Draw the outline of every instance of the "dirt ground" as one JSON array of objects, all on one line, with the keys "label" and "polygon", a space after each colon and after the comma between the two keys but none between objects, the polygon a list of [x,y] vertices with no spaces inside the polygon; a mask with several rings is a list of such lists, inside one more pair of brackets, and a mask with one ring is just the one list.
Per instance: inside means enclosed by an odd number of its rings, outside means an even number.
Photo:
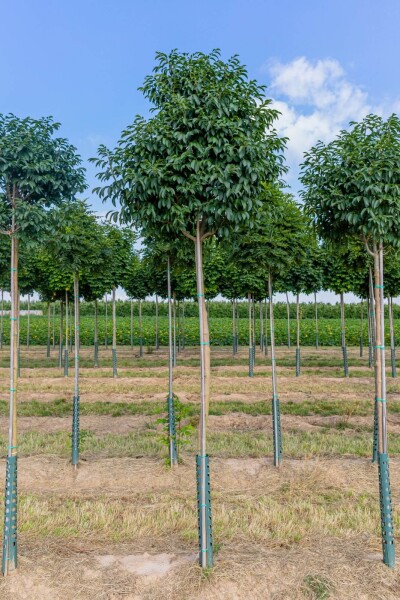
[{"label": "dirt ground", "polygon": [[[394,600],[400,598],[400,569],[389,569],[382,564],[381,553],[377,469],[370,460],[351,456],[311,456],[303,461],[285,458],[280,469],[274,468],[271,456],[233,458],[211,457],[211,473],[214,531],[215,568],[204,573],[198,566],[194,455],[183,451],[183,461],[176,470],[167,468],[163,458],[133,457],[107,458],[91,455],[74,471],[65,456],[42,454],[39,449],[34,455],[21,457],[18,464],[19,514],[19,572],[0,580],[0,598],[6,600],[326,600]],[[357,348],[349,351],[356,377],[341,377],[340,348],[322,349],[319,354],[312,348],[302,350],[303,369],[300,378],[294,377],[294,365],[279,367],[278,388],[281,402],[363,401],[374,398],[373,375],[365,356],[361,365]],[[163,351],[145,357],[145,364],[132,357],[132,365],[120,367],[118,379],[113,379],[110,367],[82,369],[81,402],[164,402],[168,370],[156,362],[167,357]],[[256,366],[254,378],[248,378],[246,365],[213,366],[212,395],[213,401],[271,402],[270,364]],[[43,403],[72,398],[73,369],[67,379],[56,369],[23,367],[19,386],[21,403],[34,400]],[[118,436],[160,428],[159,415],[93,415],[81,416],[80,428],[100,437],[111,434]],[[371,416],[335,415],[325,416],[282,415],[283,432],[319,432],[345,423],[347,436],[358,428],[371,429]],[[262,434],[271,430],[271,416],[232,412],[209,417],[209,432]],[[197,350],[189,349],[179,356],[174,389],[183,402],[198,402],[198,367],[179,364],[179,360],[197,358]],[[19,418],[19,434],[70,432],[71,417],[25,416]],[[391,482],[397,530],[400,523],[398,508],[400,500],[400,456],[391,458]],[[7,369],[0,369],[0,400],[7,400]],[[390,414],[389,431],[400,436],[400,413]],[[389,398],[400,399],[400,384],[388,378]],[[318,357],[338,361],[336,366],[319,366],[314,364]],[[214,359],[232,358],[227,350],[212,349]],[[283,348],[278,349],[278,364],[295,353]],[[5,416],[0,417],[0,436],[6,437],[8,422]]]}]

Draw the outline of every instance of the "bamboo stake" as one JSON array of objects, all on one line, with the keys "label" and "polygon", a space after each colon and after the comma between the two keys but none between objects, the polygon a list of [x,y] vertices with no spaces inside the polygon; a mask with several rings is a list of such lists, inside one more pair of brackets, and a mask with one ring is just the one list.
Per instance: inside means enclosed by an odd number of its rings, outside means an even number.
[{"label": "bamboo stake", "polygon": [[26,346],[27,350],[29,350],[30,344],[30,295],[28,292],[28,296],[27,300],[28,300],[27,304],[28,308],[27,321],[27,337]]},{"label": "bamboo stake", "polygon": [[296,300],[296,377],[300,376],[300,310],[299,293],[297,293]]},{"label": "bamboo stake", "polygon": [[62,366],[63,358],[63,302],[64,301],[60,300],[60,322],[59,343],[59,368],[61,369],[63,365]]},{"label": "bamboo stake", "polygon": [[133,299],[131,299],[130,302],[130,345],[132,351],[133,349]]},{"label": "bamboo stake", "polygon": [[[287,312],[287,328],[288,341],[287,343],[289,349],[291,346],[290,324],[290,308],[288,296],[288,292],[286,292],[286,296]],[[271,299],[268,300],[271,301]]]},{"label": "bamboo stake", "polygon": [[318,311],[317,296],[317,292],[314,292],[315,315],[315,324],[316,336],[316,340],[315,344],[317,351],[319,346],[319,341],[318,322]]},{"label": "bamboo stake", "polygon": [[155,348],[157,350],[159,350],[159,312],[158,299],[158,295],[156,295],[156,329]]},{"label": "bamboo stake", "polygon": [[340,294],[341,320],[341,339],[343,359],[343,363],[344,373],[345,377],[348,377],[348,370],[347,349],[346,345],[345,322],[345,314],[344,295],[342,291]]},{"label": "bamboo stake", "polygon": [[94,301],[94,368],[98,368],[98,354],[99,350],[98,333],[98,304],[97,297]]},{"label": "bamboo stake", "polygon": [[112,355],[113,373],[113,377],[116,378],[117,376],[117,351],[116,344],[117,346],[116,329],[116,289],[113,285],[112,292]]},{"label": "bamboo stake", "polygon": [[51,307],[50,302],[47,302],[47,358],[51,357],[50,356],[51,340]]},{"label": "bamboo stake", "polygon": [[65,346],[64,369],[64,376],[66,377],[68,376],[69,362],[68,354],[69,350],[69,315],[68,296],[68,292],[66,289],[65,294]]},{"label": "bamboo stake", "polygon": [[108,301],[107,294],[105,294],[105,348],[107,351],[108,347]]},{"label": "bamboo stake", "polygon": [[142,357],[143,355],[143,348],[142,319],[142,301],[143,300],[139,299],[139,345],[140,343],[139,356]]}]

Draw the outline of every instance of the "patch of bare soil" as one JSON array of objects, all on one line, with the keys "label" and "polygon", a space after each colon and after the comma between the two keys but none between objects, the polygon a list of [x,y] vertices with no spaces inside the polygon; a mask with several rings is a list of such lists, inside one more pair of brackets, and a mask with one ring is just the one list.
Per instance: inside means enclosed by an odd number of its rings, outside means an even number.
[{"label": "patch of bare soil", "polygon": [[300,546],[272,548],[239,540],[234,543],[223,545],[215,558],[215,567],[207,578],[202,575],[192,552],[177,552],[171,539],[169,552],[160,552],[158,548],[166,545],[158,540],[149,540],[149,552],[143,553],[135,551],[134,545],[127,547],[111,545],[101,548],[84,549],[63,547],[55,542],[43,548],[43,545],[21,544],[19,574],[0,580],[0,598],[18,600],[276,600],[309,600],[313,598],[331,598],[335,600],[399,600],[400,569],[386,569],[378,558],[371,559],[372,555],[380,556],[378,548],[368,536],[358,535],[345,540],[331,539],[310,539]]}]

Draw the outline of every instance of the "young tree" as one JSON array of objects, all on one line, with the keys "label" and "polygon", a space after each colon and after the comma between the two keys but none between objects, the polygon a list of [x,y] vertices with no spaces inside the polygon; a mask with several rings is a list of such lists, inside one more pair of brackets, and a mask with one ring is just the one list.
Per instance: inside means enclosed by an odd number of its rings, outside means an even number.
[{"label": "young tree", "polygon": [[320,142],[307,153],[302,168],[301,180],[304,187],[303,195],[307,212],[310,214],[324,239],[342,240],[346,237],[361,240],[374,262],[374,288],[376,315],[375,337],[376,341],[375,400],[376,428],[377,435],[383,556],[384,563],[392,568],[395,564],[394,534],[389,474],[389,463],[387,438],[384,309],[383,271],[384,251],[393,246],[398,247],[400,243],[400,120],[395,114],[385,120],[375,115],[368,115],[361,123],[351,123],[350,131],[342,131],[334,141],[326,145]]},{"label": "young tree", "polygon": [[227,236],[239,224],[250,222],[254,215],[261,182],[276,180],[282,172],[282,152],[284,144],[272,126],[278,115],[265,97],[265,88],[248,79],[246,70],[236,55],[224,63],[217,49],[208,55],[201,53],[187,54],[174,50],[168,54],[157,53],[157,64],[152,75],[147,76],[141,90],[153,106],[153,115],[148,119],[139,116],[123,133],[117,149],[111,152],[104,147],[99,148],[100,158],[96,161],[101,170],[99,178],[108,185],[98,190],[101,197],[121,204],[120,218],[148,231],[160,230],[175,237],[184,235],[194,242],[200,329],[201,385],[200,444],[197,465],[199,476],[200,563],[203,568],[212,565],[211,510],[208,494],[208,460],[206,446],[206,425],[209,401],[210,369],[209,331],[204,292],[202,248],[204,240],[214,235]]},{"label": "young tree", "polygon": [[35,120],[29,117],[22,119],[10,114],[0,116],[0,214],[1,228],[11,239],[11,287],[10,376],[10,416],[9,439],[6,472],[6,504],[3,552],[3,574],[10,574],[17,566],[17,529],[16,525],[17,503],[17,436],[16,432],[17,416],[18,320],[18,257],[20,240],[26,244],[37,238],[46,220],[46,209],[71,198],[85,188],[84,171],[80,165],[81,161],[74,148],[64,139],[53,136],[60,126],[50,117]]},{"label": "young tree", "polygon": [[94,215],[88,208],[85,201],[76,201],[60,206],[51,213],[52,228],[56,233],[46,242],[54,261],[58,262],[61,268],[70,274],[73,278],[74,300],[74,326],[75,334],[74,338],[75,352],[74,386],[72,424],[72,465],[76,470],[79,460],[79,430],[80,408],[79,375],[79,351],[80,345],[79,322],[79,281],[82,274],[90,270],[94,272],[102,267],[102,249],[104,241],[101,228],[98,224]]}]

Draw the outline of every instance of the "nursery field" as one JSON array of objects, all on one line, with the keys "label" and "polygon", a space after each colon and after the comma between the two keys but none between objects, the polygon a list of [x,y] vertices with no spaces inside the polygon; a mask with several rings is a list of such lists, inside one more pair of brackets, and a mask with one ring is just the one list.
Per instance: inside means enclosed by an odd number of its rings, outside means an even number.
[{"label": "nursery field", "polygon": [[[377,466],[371,464],[374,384],[366,350],[361,358],[357,347],[349,348],[349,378],[343,378],[341,348],[303,348],[301,377],[295,377],[295,349],[277,348],[277,366],[283,438],[283,464],[275,469],[272,460],[271,394],[271,361],[257,349],[254,378],[248,378],[248,353],[244,346],[234,358],[229,347],[213,347],[208,447],[211,469],[215,563],[213,571],[199,569],[195,467],[199,405],[199,348],[188,347],[179,353],[174,371],[174,390],[181,403],[182,429],[179,466],[173,470],[166,466],[167,452],[164,424],[168,371],[166,348],[138,357],[138,348],[118,348],[118,378],[112,378],[111,350],[100,349],[100,368],[93,369],[93,348],[81,347],[81,461],[77,472],[70,465],[70,437],[73,388],[72,360],[68,378],[57,366],[57,349],[47,359],[44,347],[32,346],[27,351],[22,345],[19,387],[19,575],[0,579],[0,598],[19,600],[206,600],[395,599],[399,597],[400,577],[398,569],[387,569],[382,563]],[[388,371],[388,416],[392,487],[396,534],[400,529],[400,384]],[[2,457],[6,453],[8,389],[7,347],[0,352],[0,437]]]},{"label": "nursery field", "polygon": [[[210,338],[212,346],[223,346],[232,344],[232,318],[209,317]],[[341,326],[340,319],[331,318],[318,320],[318,340],[320,345],[327,346],[341,346]],[[362,330],[364,346],[368,344],[368,330],[366,318],[361,328],[360,319],[348,318],[346,322],[346,338],[348,345],[358,346]],[[47,345],[47,318],[40,316],[30,316],[30,343],[34,345]],[[199,329],[198,318],[188,317],[180,324],[177,320],[177,335],[184,332],[186,345],[198,345],[198,333]],[[300,326],[300,340],[302,346],[314,346],[316,338],[316,328],[314,318],[301,319]],[[144,315],[142,329],[142,341],[145,346],[154,346],[156,339],[156,318]],[[94,333],[94,321],[92,316],[81,316],[80,321],[80,333],[82,345],[93,345]],[[129,317],[117,317],[117,344],[126,345],[130,344],[131,336],[131,326]],[[288,337],[287,319],[275,319],[275,339],[277,345],[286,345]],[[106,323],[104,317],[99,317],[99,344],[103,346],[107,336],[109,345],[112,340],[112,328],[110,319],[108,323],[106,336]],[[168,317],[160,316],[159,321],[159,344],[168,345]],[[245,346],[248,342],[248,319],[242,317],[237,323],[240,344]],[[20,317],[20,333],[21,345],[25,344],[27,337],[27,317]],[[136,346],[139,342],[140,331],[138,320],[136,316],[133,321],[133,339]],[[293,346],[296,342],[296,320],[291,318],[290,322],[291,342]],[[4,330],[3,337],[5,343],[9,342],[9,319],[5,317],[3,325]],[[400,319],[394,319],[394,326],[395,337],[400,340]],[[59,340],[59,320],[55,319],[54,338],[57,344]],[[260,329],[260,323],[258,318],[255,322],[256,337],[259,341]],[[385,329],[387,343],[389,343],[389,325],[387,321]],[[50,327],[51,343],[53,342],[53,326]],[[71,334],[74,321],[70,318]]]}]

